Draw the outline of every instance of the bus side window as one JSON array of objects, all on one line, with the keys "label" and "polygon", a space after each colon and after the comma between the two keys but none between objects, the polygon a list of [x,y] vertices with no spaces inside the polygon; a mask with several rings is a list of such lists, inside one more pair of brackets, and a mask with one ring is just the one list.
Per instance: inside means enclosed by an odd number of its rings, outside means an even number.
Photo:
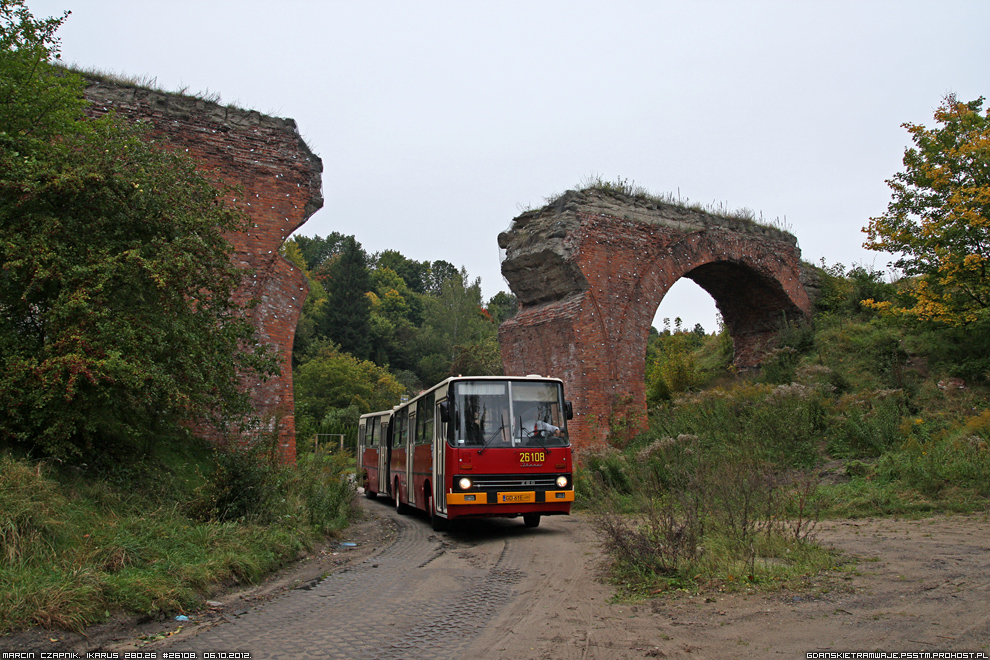
[{"label": "bus side window", "polygon": [[405,447],[407,439],[408,428],[407,411],[403,410],[395,415],[395,419],[393,431],[393,448],[398,448]]},{"label": "bus side window", "polygon": [[430,394],[427,398],[426,404],[424,408],[424,418],[423,423],[424,427],[424,431],[423,435],[424,439],[424,443],[428,444],[432,443],[435,422],[434,417],[434,395]]},{"label": "bus side window", "polygon": [[431,394],[418,401],[416,420],[417,418],[415,443],[418,445],[431,443],[433,438],[434,410],[434,396]]}]

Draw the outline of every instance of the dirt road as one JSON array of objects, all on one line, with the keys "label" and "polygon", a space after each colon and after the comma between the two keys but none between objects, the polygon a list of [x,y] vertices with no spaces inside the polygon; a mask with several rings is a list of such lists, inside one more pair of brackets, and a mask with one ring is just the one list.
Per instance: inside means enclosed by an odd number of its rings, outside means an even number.
[{"label": "dirt road", "polygon": [[520,521],[496,520],[472,522],[451,533],[433,533],[426,517],[397,515],[386,500],[362,503],[368,518],[351,530],[354,545],[343,545],[315,561],[304,562],[268,585],[228,596],[224,606],[192,615],[192,622],[138,638],[135,630],[99,645],[75,646],[95,650],[178,652],[250,652],[252,658],[470,659],[615,659],[665,657],[704,658],[804,658],[808,651],[981,651],[990,657],[990,524],[987,516],[943,517],[916,521],[873,520],[833,522],[823,525],[818,538],[860,558],[854,568],[832,572],[803,593],[686,595],[630,604],[611,603],[613,590],[600,580],[601,556],[594,534],[585,516],[546,518],[538,529],[526,529]]},{"label": "dirt road", "polygon": [[[556,529],[569,546],[534,555],[535,562],[517,587],[518,596],[473,644],[471,658],[570,659],[683,658],[804,658],[813,651],[981,651],[990,658],[990,526],[986,515],[909,521],[875,520],[835,522],[823,525],[818,539],[861,559],[853,569],[825,575],[809,593],[746,594],[705,594],[630,604],[609,603],[610,589],[593,579],[598,561],[593,537],[583,520],[561,521]],[[555,565],[552,555],[557,553],[563,560]]]}]

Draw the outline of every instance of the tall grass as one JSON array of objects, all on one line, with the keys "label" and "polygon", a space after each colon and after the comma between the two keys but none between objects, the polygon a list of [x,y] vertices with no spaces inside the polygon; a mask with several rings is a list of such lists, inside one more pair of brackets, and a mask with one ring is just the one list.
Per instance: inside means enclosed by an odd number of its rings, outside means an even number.
[{"label": "tall grass", "polygon": [[[585,486],[596,503],[593,515],[595,527],[612,559],[611,578],[630,593],[692,587],[706,584],[775,587],[801,576],[814,573],[834,564],[833,554],[815,545],[812,533],[825,500],[816,491],[817,483],[793,471],[775,469],[773,464],[740,447],[720,448],[705,445],[698,436],[662,437],[622,460],[613,451],[589,458]],[[621,471],[623,478],[608,481],[604,475]]]},{"label": "tall grass", "polygon": [[799,383],[775,386],[757,383],[749,383],[734,387],[721,387],[684,395],[652,410],[651,430],[637,441],[643,445],[658,437],[674,437],[684,434],[698,436],[703,449],[707,451],[722,447],[745,448],[763,458],[782,465],[811,467],[818,456],[826,411],[821,398],[812,388]]},{"label": "tall grass", "polygon": [[[294,468],[260,460],[256,449],[218,450],[210,460],[193,465],[199,478],[188,483],[180,476],[174,490],[141,493],[140,481],[121,489],[119,479],[88,467],[60,468],[0,454],[0,634],[38,625],[80,631],[86,626],[105,620],[115,610],[153,617],[197,608],[215,585],[257,581],[320,539],[343,528],[348,522],[355,490],[343,457],[302,455]],[[152,469],[132,465],[124,469],[129,472]]]},{"label": "tall grass", "polygon": [[47,562],[54,557],[56,547],[69,531],[57,513],[66,507],[67,501],[52,481],[42,478],[41,471],[42,465],[32,466],[14,461],[6,456],[0,456],[0,557],[5,565],[21,565],[30,561]]}]

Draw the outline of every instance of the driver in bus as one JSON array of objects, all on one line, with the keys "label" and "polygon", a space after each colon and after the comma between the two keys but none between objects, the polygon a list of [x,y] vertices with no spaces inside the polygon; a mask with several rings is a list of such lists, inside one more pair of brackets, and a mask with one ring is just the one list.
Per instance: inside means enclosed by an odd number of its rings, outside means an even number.
[{"label": "driver in bus", "polygon": [[561,436],[563,434],[560,428],[543,420],[539,419],[538,412],[536,408],[532,406],[524,406],[518,413],[518,420],[520,421],[522,432],[522,437],[528,438],[554,436]]},{"label": "driver in bus", "polygon": [[549,423],[539,420],[535,420],[534,427],[534,432],[543,432],[547,434],[558,436],[562,435],[562,432],[560,428]]}]

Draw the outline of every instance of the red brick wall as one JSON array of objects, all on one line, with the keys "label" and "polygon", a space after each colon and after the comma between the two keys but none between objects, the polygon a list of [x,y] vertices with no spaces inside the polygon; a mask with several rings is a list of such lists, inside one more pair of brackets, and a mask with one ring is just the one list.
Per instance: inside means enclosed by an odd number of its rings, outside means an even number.
[{"label": "red brick wall", "polygon": [[256,112],[230,108],[206,101],[95,81],[85,93],[93,103],[90,114],[98,115],[113,110],[130,119],[148,121],[176,148],[185,150],[206,169],[218,171],[222,179],[243,189],[243,197],[234,203],[247,212],[255,225],[246,232],[229,235],[237,265],[252,269],[235,295],[239,302],[255,299],[260,302],[250,313],[262,340],[275,346],[282,359],[281,375],[266,382],[245,381],[258,412],[264,417],[280,420],[279,437],[284,462],[295,461],[295,440],[291,356],[295,327],[309,288],[301,272],[277,253],[282,242],[322,205],[322,162],[301,139],[293,120],[268,117]]},{"label": "red brick wall", "polygon": [[498,240],[507,253],[502,270],[520,301],[520,312],[500,327],[499,334],[504,367],[508,375],[539,373],[563,378],[576,414],[569,428],[576,447],[600,445],[610,436],[622,440],[643,429],[646,421],[645,374],[646,345],[653,318],[663,296],[681,276],[693,279],[714,298],[735,345],[735,363],[741,367],[755,366],[774,337],[783,314],[794,320],[810,314],[811,302],[801,282],[800,252],[792,235],[776,230],[683,209],[585,191],[568,193],[555,206],[520,216]]}]

